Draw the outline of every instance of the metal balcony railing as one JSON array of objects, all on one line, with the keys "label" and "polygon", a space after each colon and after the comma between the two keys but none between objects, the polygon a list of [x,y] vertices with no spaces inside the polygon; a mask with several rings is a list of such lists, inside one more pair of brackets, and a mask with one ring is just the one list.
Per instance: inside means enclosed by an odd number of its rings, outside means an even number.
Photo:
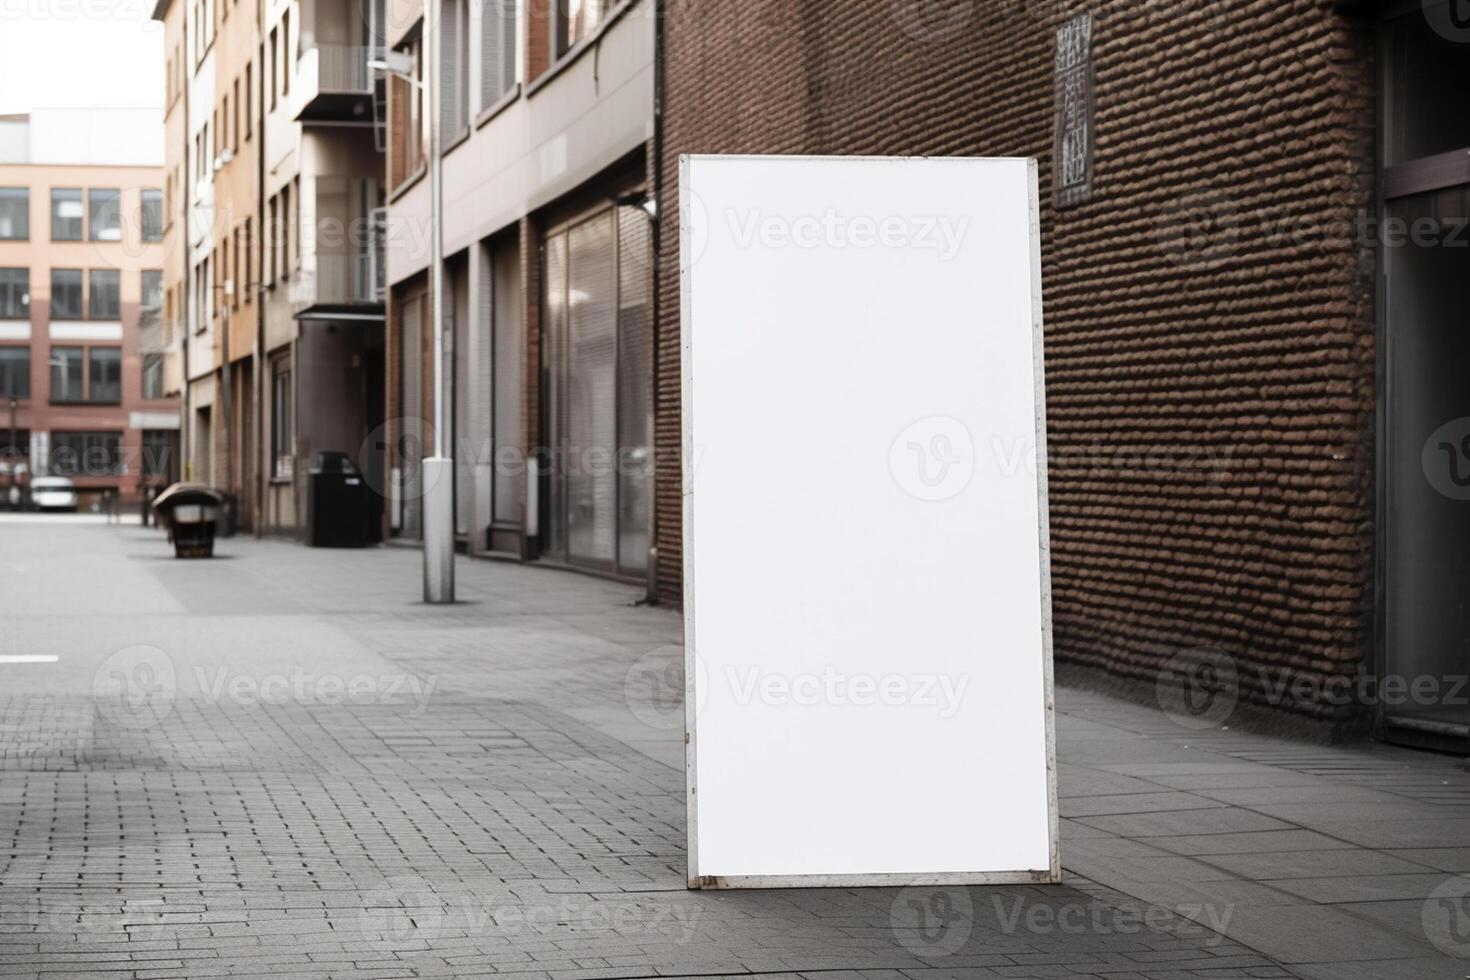
[{"label": "metal balcony railing", "polygon": [[309,305],[318,304],[379,303],[385,299],[380,264],[371,250],[356,254],[317,254],[312,268],[304,268],[292,281],[289,294],[292,303]]},{"label": "metal balcony railing", "polygon": [[319,93],[371,93],[374,76],[368,67],[369,60],[380,56],[380,49],[369,46],[319,45],[302,54],[301,73],[309,78],[315,77],[315,90]]}]

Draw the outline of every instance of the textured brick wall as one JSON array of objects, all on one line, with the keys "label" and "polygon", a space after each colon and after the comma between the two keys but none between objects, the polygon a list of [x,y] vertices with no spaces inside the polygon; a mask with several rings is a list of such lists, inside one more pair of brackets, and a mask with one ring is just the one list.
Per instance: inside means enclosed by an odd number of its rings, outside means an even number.
[{"label": "textured brick wall", "polygon": [[[660,593],[677,602],[680,582],[677,158],[682,153],[1025,155],[1040,159],[1057,658],[1145,680],[1179,651],[1205,645],[1237,658],[1243,698],[1258,701],[1283,675],[1353,672],[1371,643],[1372,254],[1344,231],[1371,200],[1373,70],[1369,30],[1315,0],[1118,1],[1087,4],[1045,0],[909,2],[905,0],[764,0],[740,5],[668,0],[658,450]],[[1054,27],[1081,8],[1095,12],[1096,152],[1092,201],[1060,212],[1050,206]],[[1330,712],[1289,696],[1287,708],[1306,715]],[[794,543],[771,542],[774,557]]]}]

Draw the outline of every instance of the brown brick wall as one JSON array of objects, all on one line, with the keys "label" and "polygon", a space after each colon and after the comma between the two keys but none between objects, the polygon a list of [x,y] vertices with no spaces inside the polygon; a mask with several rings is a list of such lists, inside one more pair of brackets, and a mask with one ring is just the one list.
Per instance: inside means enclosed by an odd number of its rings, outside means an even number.
[{"label": "brown brick wall", "polygon": [[[1211,3],[901,0],[764,0],[740,5],[667,0],[658,408],[659,593],[679,601],[680,565],[677,160],[680,153],[1023,155],[1040,159],[1057,659],[1146,680],[1174,653],[1203,645],[1242,661],[1242,697],[1262,701],[1262,674],[1352,672],[1371,643],[1372,255],[1343,232],[1372,200],[1373,93],[1370,32],[1319,0],[1216,0]],[[1096,149],[1092,200],[1059,213],[1051,208],[1052,64],[1055,26],[1084,7],[1095,12]],[[1327,714],[1308,703],[1295,703],[1298,713]]]}]

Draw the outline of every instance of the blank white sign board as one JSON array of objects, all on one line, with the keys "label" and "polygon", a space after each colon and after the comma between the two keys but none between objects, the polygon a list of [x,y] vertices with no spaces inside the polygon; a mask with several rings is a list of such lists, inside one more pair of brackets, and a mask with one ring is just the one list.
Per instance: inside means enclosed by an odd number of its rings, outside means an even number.
[{"label": "blank white sign board", "polygon": [[691,157],[682,160],[681,220],[689,877],[691,887],[1030,882],[1059,878],[1053,742],[1036,163],[1022,159]]}]

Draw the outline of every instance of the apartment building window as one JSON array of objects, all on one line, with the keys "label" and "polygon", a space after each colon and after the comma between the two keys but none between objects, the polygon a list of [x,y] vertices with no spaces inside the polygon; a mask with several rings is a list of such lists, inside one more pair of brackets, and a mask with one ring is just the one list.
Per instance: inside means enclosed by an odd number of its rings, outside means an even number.
[{"label": "apartment building window", "polygon": [[271,369],[272,384],[271,407],[271,442],[272,476],[278,479],[290,478],[293,468],[291,448],[291,411],[292,407],[291,390],[291,375],[289,357],[279,356],[272,362]]},{"label": "apartment building window", "polygon": [[[630,576],[646,570],[651,508],[651,474],[646,462],[652,445],[653,405],[649,369],[652,347],[652,232],[646,215],[637,208],[621,207],[602,211],[546,236],[542,297],[548,356],[547,389],[543,394],[553,452],[550,510],[547,516],[547,554],[570,564]],[[578,466],[575,461],[597,457],[621,461],[617,467]]]},{"label": "apartment building window", "polygon": [[173,471],[173,463],[177,433],[170,430],[144,430],[141,434],[141,472],[143,476],[167,479]]},{"label": "apartment building window", "polygon": [[28,399],[30,392],[30,347],[18,346],[0,347],[0,398]]},{"label": "apartment building window", "polygon": [[469,91],[468,82],[469,51],[468,0],[440,0],[443,28],[440,54],[443,58],[441,98],[441,118],[444,128],[444,142],[468,128]]},{"label": "apartment building window", "polygon": [[280,62],[279,39],[279,32],[277,28],[272,28],[269,35],[269,47],[270,69],[267,81],[270,93],[269,104],[271,109],[275,108],[277,104],[278,79],[281,71]]},{"label": "apartment building window", "polygon": [[517,0],[484,0],[481,10],[480,105],[481,111],[494,106],[514,88],[517,78]]},{"label": "apartment building window", "polygon": [[107,476],[120,474],[122,470],[122,440],[120,432],[52,432],[51,437],[50,472],[55,475],[72,477],[83,476]]},{"label": "apartment building window", "polygon": [[140,275],[140,308],[143,313],[160,314],[163,308],[164,296],[161,270],[141,270]]},{"label": "apartment building window", "polygon": [[273,196],[268,203],[268,225],[263,239],[261,260],[263,273],[266,283],[273,286],[276,279],[275,270],[279,252],[279,246],[277,238],[279,232],[278,205],[277,197]]},{"label": "apartment building window", "polygon": [[25,240],[29,238],[29,188],[0,188],[0,240]]},{"label": "apartment building window", "polygon": [[142,240],[146,242],[162,242],[164,225],[163,212],[163,195],[159,189],[143,189],[140,193],[140,227]]},{"label": "apartment building window", "polygon": [[56,241],[82,241],[84,211],[83,198],[81,189],[65,188],[54,188],[51,192],[51,238]]},{"label": "apartment building window", "polygon": [[82,272],[76,269],[52,269],[51,276],[50,319],[81,319],[83,314],[83,295]]},{"label": "apartment building window", "polygon": [[388,184],[395,188],[416,174],[424,166],[426,141],[423,84],[423,51],[421,41],[414,41],[399,49],[410,58],[412,82],[395,75],[388,78],[390,122],[389,131],[391,142],[388,155]]},{"label": "apartment building window", "polygon": [[22,268],[0,268],[0,318],[25,319],[29,317],[29,270]]},{"label": "apartment building window", "polygon": [[241,270],[242,281],[241,289],[244,293],[243,301],[248,304],[252,302],[254,289],[253,268],[254,253],[253,228],[253,222],[251,218],[247,217],[244,227],[243,241],[244,251]]},{"label": "apartment building window", "polygon": [[120,191],[116,189],[93,189],[88,192],[89,236],[91,241],[121,241]]},{"label": "apartment building window", "polygon": [[160,399],[164,397],[164,354],[160,352],[148,352],[143,355],[142,362],[142,377],[141,390],[143,399]]},{"label": "apartment building window", "polygon": [[287,187],[288,199],[290,204],[288,220],[288,233],[290,245],[291,266],[292,270],[299,270],[301,266],[302,244],[302,224],[301,217],[302,199],[300,187],[300,178],[296,177]]},{"label": "apartment building window", "polygon": [[226,272],[230,282],[230,286],[228,299],[231,309],[239,309],[240,281],[239,270],[240,250],[239,241],[240,231],[238,227],[232,230],[224,245],[226,252]]},{"label": "apartment building window", "polygon": [[84,401],[84,349],[80,347],[62,347],[52,346],[50,353],[50,373],[51,389],[50,400],[54,403],[78,403]]},{"label": "apartment building window", "polygon": [[559,57],[575,47],[598,29],[611,5],[609,0],[562,0],[556,6],[555,31],[556,53]]},{"label": "apartment building window", "polygon": [[88,350],[88,401],[93,403],[114,404],[121,402],[121,349],[116,347],[93,347]]},{"label": "apartment building window", "polygon": [[253,63],[247,63],[244,70],[243,137],[248,140],[252,135],[252,118],[254,97],[253,80]]},{"label": "apartment building window", "polygon": [[282,55],[287,60],[282,69],[281,82],[282,97],[289,95],[291,75],[295,67],[294,49],[291,42],[290,19],[290,10],[288,9],[282,14],[281,29]]},{"label": "apartment building window", "polygon": [[120,274],[118,270],[90,270],[89,279],[88,316],[95,320],[115,320],[120,318]]}]

